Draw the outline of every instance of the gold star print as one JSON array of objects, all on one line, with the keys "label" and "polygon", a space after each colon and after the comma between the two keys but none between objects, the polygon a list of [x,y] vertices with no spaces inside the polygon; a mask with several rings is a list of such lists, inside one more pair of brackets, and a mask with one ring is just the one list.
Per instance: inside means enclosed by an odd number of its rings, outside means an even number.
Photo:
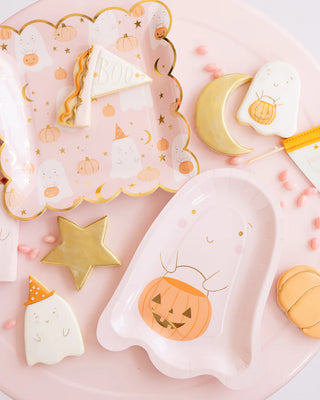
[{"label": "gold star print", "polygon": [[145,155],[143,154],[140,156],[143,158],[145,158]]},{"label": "gold star print", "polygon": [[26,210],[24,209],[22,210],[21,211],[21,215],[26,215]]},{"label": "gold star print", "polygon": [[159,156],[160,162],[162,161],[166,161],[166,155],[162,154]]},{"label": "gold star print", "polygon": [[50,105],[49,101],[47,101],[46,104],[48,107]]},{"label": "gold star print", "polygon": [[96,72],[94,72],[94,76],[93,74],[94,78],[95,78],[99,76],[100,75]]},{"label": "gold star print", "polygon": [[84,18],[80,18],[80,22],[83,23],[84,23]]},{"label": "gold star print", "polygon": [[30,118],[28,118],[27,121],[27,123],[31,123],[32,119]]},{"label": "gold star print", "polygon": [[106,152],[103,153],[105,157],[106,156],[109,154]]},{"label": "gold star print", "polygon": [[57,47],[55,45],[53,48],[53,51],[57,51]]},{"label": "gold star print", "polygon": [[35,112],[37,112],[37,109],[35,108],[32,110]]},{"label": "gold star print", "polygon": [[162,99],[164,96],[164,94],[162,93],[159,94],[160,99]]},{"label": "gold star print", "polygon": [[130,188],[134,188],[135,187],[135,183],[134,185],[133,183],[129,185]]},{"label": "gold star print", "polygon": [[68,267],[72,275],[78,290],[81,290],[85,284],[90,274],[95,266],[100,266],[121,265],[120,261],[104,244],[109,218],[105,217],[83,228],[68,220],[62,217],[58,217],[58,223],[61,236],[62,242],[44,257],[40,262],[48,264],[64,266]]},{"label": "gold star print", "polygon": [[160,116],[158,120],[159,121],[159,125],[163,123],[164,125],[165,121],[165,117],[161,115]]},{"label": "gold star print", "polygon": [[89,137],[89,135],[86,135],[85,138],[88,139]]},{"label": "gold star print", "polygon": [[141,21],[137,20],[135,23],[136,27],[136,29],[139,27],[141,27]]},{"label": "gold star print", "polygon": [[36,155],[40,155],[40,150],[38,149],[36,150],[35,151]]},{"label": "gold star print", "polygon": [[172,124],[171,124],[167,127],[171,130],[173,129],[173,128]]},{"label": "gold star print", "polygon": [[65,54],[70,54],[70,52],[71,52],[69,48],[65,48],[67,49],[63,50],[67,53]]},{"label": "gold star print", "polygon": [[7,51],[7,49],[8,45],[4,43],[1,45],[2,52],[3,51]]},{"label": "gold star print", "polygon": [[119,26],[122,22],[123,21],[119,20],[118,22]]},{"label": "gold star print", "polygon": [[97,102],[99,100],[96,98],[92,98],[91,102],[92,101],[93,102]]},{"label": "gold star print", "polygon": [[141,59],[141,55],[140,54],[136,54],[136,58],[139,59]]},{"label": "gold star print", "polygon": [[61,154],[65,154],[65,149],[64,148],[60,148],[59,151]]}]

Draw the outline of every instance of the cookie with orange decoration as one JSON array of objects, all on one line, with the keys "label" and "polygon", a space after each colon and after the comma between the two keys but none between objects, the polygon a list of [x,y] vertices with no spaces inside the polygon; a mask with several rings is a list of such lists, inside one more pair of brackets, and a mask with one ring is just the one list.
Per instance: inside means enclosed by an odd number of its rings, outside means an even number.
[{"label": "cookie with orange decoration", "polygon": [[68,356],[81,356],[84,352],[84,345],[79,325],[71,308],[67,302],[55,293],[55,291],[50,291],[34,277],[30,275],[29,280],[29,293],[28,300],[24,303],[27,306],[25,314],[25,347],[26,359],[29,366],[32,366],[38,363],[49,364],[54,364],[58,363],[64,358]]}]

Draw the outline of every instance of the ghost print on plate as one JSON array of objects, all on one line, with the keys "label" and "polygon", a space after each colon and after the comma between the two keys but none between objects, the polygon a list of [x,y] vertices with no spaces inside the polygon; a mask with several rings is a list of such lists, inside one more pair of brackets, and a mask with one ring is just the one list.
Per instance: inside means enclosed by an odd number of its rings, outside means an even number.
[{"label": "ghost print on plate", "polygon": [[50,291],[45,287],[34,277],[30,275],[29,280],[29,300],[25,303],[26,307],[25,318],[25,347],[26,359],[29,366],[32,366],[38,363],[49,364],[49,365],[58,363],[67,356],[81,356],[85,351],[82,337],[79,325],[71,308],[67,302],[55,293],[55,291]]},{"label": "ghost print on plate", "polygon": [[281,137],[287,138],[295,134],[297,129],[297,123],[300,95],[300,78],[295,68],[291,65],[282,61],[266,63],[256,74],[240,107],[237,114],[237,118],[240,123],[246,124],[251,126],[259,133],[265,135],[277,135]]},{"label": "ghost print on plate", "polygon": [[[260,331],[264,309],[279,261],[282,230],[281,209],[277,202],[254,177],[244,171],[228,169],[216,169],[198,175],[185,184],[166,206],[145,235],[118,287],[101,316],[98,324],[97,335],[100,344],[108,350],[119,351],[135,345],[142,346],[147,352],[152,362],[162,373],[175,378],[189,378],[201,375],[211,375],[216,377],[225,385],[234,389],[244,388],[251,383],[252,373],[257,367],[260,351]],[[249,285],[254,279],[255,285]]]},{"label": "ghost print on plate", "polygon": [[[191,177],[199,173],[199,163],[189,147],[191,131],[189,123],[180,113],[182,90],[178,80],[173,76],[176,50],[168,38],[172,21],[170,10],[160,1],[146,1],[139,9],[139,17],[135,16],[134,7],[137,3],[120,0],[116,7],[105,9],[93,8],[90,16],[57,16],[56,21],[36,21],[26,26],[18,35],[12,27],[12,37],[6,40],[7,50],[1,55],[6,67],[0,62],[0,93],[4,101],[0,105],[0,111],[4,118],[0,122],[0,128],[4,133],[5,145],[0,156],[1,168],[9,179],[5,187],[6,199],[12,191],[19,196],[19,202],[6,202],[6,209],[13,217],[23,220],[32,220],[49,208],[59,212],[72,209],[84,200],[95,203],[111,200],[121,192],[135,197],[147,195],[160,187],[174,193]],[[57,122],[60,109],[75,88],[74,70],[79,67],[85,70],[84,75],[90,78],[83,83],[85,113],[76,112],[80,106],[71,109],[75,119],[91,123],[75,124],[71,127]],[[113,86],[119,81],[146,82],[141,86],[125,84],[123,90],[111,93],[98,89],[94,82],[106,81],[106,72]],[[104,67],[86,70],[91,65],[89,56],[82,65],[79,56],[91,51],[91,46],[101,53]],[[26,11],[21,13],[22,27],[31,21]],[[59,171],[58,183],[51,175],[53,171]],[[28,171],[24,168],[26,164],[34,166]],[[114,60],[122,60],[116,63],[109,63],[113,55]],[[159,147],[159,141],[168,144]]]}]

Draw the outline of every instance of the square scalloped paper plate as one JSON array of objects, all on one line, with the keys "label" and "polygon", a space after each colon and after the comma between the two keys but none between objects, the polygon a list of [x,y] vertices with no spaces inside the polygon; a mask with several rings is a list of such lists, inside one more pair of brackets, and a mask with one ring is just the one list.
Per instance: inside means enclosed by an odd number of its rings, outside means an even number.
[{"label": "square scalloped paper plate", "polygon": [[252,175],[242,171],[226,169],[204,172],[186,184],[168,204],[155,221],[141,243],[114,295],[108,304],[100,319],[97,332],[98,340],[105,349],[119,351],[135,345],[140,345],[145,349],[154,365],[163,373],[173,378],[189,378],[201,375],[213,375],[231,389],[240,389],[252,384],[260,357],[260,332],[263,312],[280,258],[282,223],[282,212],[278,203]]},{"label": "square scalloped paper plate", "polygon": [[[171,13],[167,6],[158,1],[136,3],[123,0],[116,2],[116,6],[94,9],[90,15],[80,13],[62,14],[49,20],[31,20],[29,13],[25,12],[24,24],[18,27],[0,26],[0,38],[3,45],[0,60],[0,85],[1,111],[0,130],[4,143],[1,155],[1,169],[9,181],[5,189],[4,200],[7,210],[13,217],[23,220],[30,220],[40,215],[48,208],[58,211],[70,210],[84,199],[90,202],[105,202],[115,197],[121,192],[134,196],[145,196],[160,187],[171,192],[177,191],[187,179],[197,174],[199,170],[198,161],[187,147],[190,139],[190,128],[188,122],[179,112],[182,99],[182,88],[172,73],[176,60],[175,48],[168,38],[172,23]],[[91,125],[86,128],[70,128],[57,123],[58,110],[68,95],[72,93],[74,82],[73,71],[77,57],[92,45],[100,45],[133,65],[152,79],[152,83],[91,99]],[[106,70],[112,81],[120,79],[125,70],[118,67],[113,70]]]}]

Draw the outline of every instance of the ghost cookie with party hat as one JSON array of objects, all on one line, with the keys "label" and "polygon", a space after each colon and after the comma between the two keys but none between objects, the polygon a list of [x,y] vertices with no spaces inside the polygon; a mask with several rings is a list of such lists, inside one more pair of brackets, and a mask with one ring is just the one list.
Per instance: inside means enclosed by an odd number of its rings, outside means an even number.
[{"label": "ghost cookie with party hat", "polygon": [[27,306],[25,314],[25,352],[28,365],[32,366],[38,363],[49,364],[54,364],[58,363],[67,356],[81,356],[85,351],[82,337],[79,325],[71,308],[67,302],[53,291],[50,291],[44,286],[34,277],[30,275],[29,280],[29,298],[25,305]]}]

